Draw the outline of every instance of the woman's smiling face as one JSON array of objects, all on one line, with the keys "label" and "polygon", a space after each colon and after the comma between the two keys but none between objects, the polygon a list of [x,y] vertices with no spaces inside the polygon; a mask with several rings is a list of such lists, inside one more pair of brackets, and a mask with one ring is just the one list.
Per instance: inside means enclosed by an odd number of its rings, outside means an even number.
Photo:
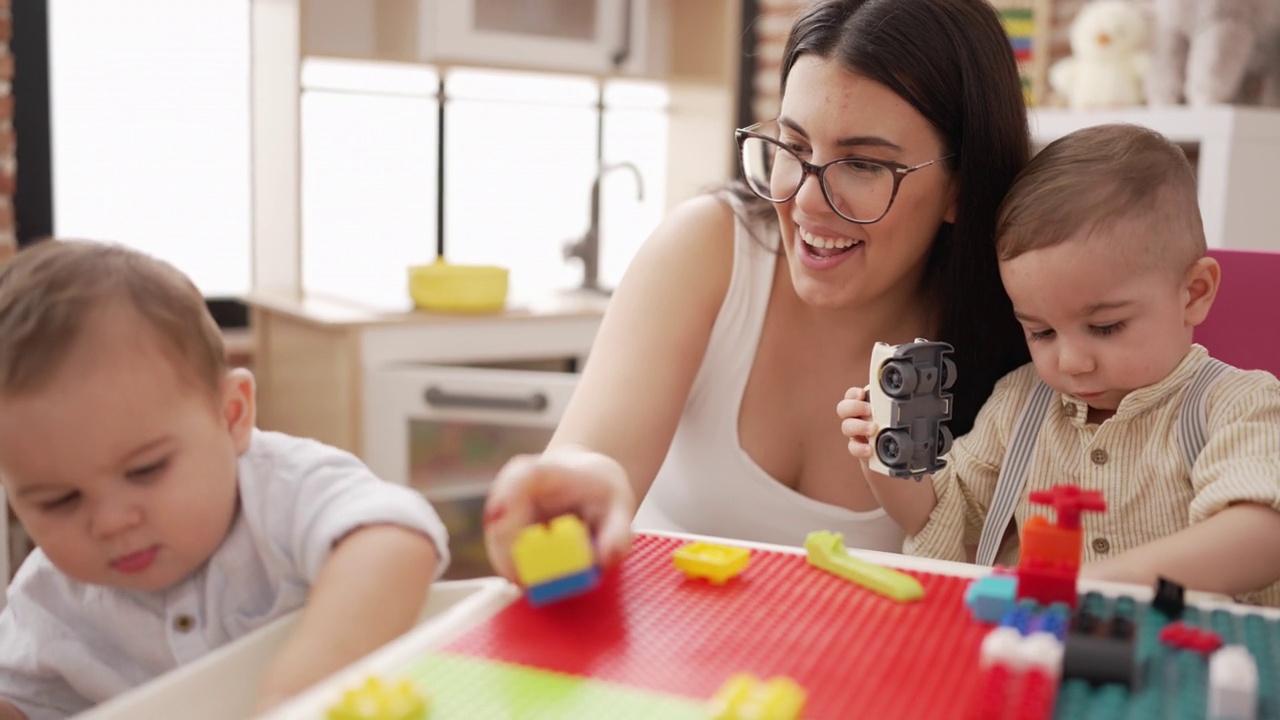
[{"label": "woman's smiling face", "polygon": [[[776,205],[792,283],[801,299],[812,306],[826,308],[856,307],[869,304],[895,289],[909,288],[913,294],[922,280],[931,246],[941,224],[953,220],[957,188],[946,161],[923,168],[903,178],[889,212],[875,224],[857,224],[844,219],[828,203],[816,178],[809,175],[793,199]],[[780,141],[807,162],[818,166],[839,158],[860,157],[912,166],[942,158],[950,152],[932,125],[908,103],[883,85],[849,71],[837,61],[806,54],[796,61],[790,72],[778,122]]]}]

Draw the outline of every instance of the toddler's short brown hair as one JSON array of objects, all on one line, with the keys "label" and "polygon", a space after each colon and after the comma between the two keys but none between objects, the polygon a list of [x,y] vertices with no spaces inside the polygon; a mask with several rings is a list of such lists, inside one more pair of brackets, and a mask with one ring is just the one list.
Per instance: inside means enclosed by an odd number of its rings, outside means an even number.
[{"label": "toddler's short brown hair", "polygon": [[45,240],[18,253],[10,262],[0,267],[0,396],[12,396],[39,391],[51,380],[81,335],[93,312],[113,302],[125,301],[150,326],[182,377],[216,393],[226,372],[227,362],[221,333],[208,310],[203,297],[188,277],[167,263],[123,246],[95,242]]},{"label": "toddler's short brown hair", "polygon": [[1194,172],[1183,150],[1158,132],[1134,125],[1112,124],[1080,129],[1049,144],[1020,172],[997,213],[996,244],[999,260],[1006,261],[1033,250],[1054,246],[1082,233],[1088,235],[1110,224],[1126,223],[1148,230],[1137,234],[1162,244],[1139,249],[1144,256],[1159,258],[1177,266],[1178,273],[1205,254],[1206,246]]}]

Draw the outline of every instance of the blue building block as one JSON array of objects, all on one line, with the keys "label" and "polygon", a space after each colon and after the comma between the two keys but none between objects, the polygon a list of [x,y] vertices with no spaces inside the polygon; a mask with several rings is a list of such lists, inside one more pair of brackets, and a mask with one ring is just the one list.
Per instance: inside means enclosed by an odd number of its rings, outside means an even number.
[{"label": "blue building block", "polygon": [[965,601],[977,621],[997,624],[1016,604],[1017,577],[1012,575],[988,575],[973,581],[966,590]]},{"label": "blue building block", "polygon": [[600,571],[598,567],[594,566],[585,571],[563,576],[550,581],[526,587],[526,594],[531,604],[535,606],[541,606],[592,590],[599,584],[600,576]]},{"label": "blue building block", "polygon": [[1030,634],[1034,614],[1034,610],[1023,606],[1016,606],[1011,609],[1000,619],[999,623],[1001,627],[1010,627],[1017,630],[1023,636]]},{"label": "blue building block", "polygon": [[1056,603],[1048,609],[1039,612],[1032,618],[1028,633],[1045,632],[1053,635],[1060,641],[1065,641],[1069,624],[1069,619],[1065,605]]}]

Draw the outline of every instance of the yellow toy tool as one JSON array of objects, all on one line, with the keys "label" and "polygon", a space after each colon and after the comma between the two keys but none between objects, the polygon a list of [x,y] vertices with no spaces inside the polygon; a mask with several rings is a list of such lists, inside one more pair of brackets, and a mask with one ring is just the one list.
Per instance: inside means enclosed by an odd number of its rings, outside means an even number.
[{"label": "yellow toy tool", "polygon": [[807,536],[804,545],[809,563],[824,570],[900,602],[920,600],[924,595],[923,587],[917,579],[902,572],[867,562],[849,555],[841,534],[827,531],[813,531]]}]

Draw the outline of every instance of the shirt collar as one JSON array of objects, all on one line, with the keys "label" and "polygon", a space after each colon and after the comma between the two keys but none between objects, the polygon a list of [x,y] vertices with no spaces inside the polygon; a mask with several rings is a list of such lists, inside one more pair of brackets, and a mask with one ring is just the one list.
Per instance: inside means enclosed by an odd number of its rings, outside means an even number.
[{"label": "shirt collar", "polygon": [[[1194,343],[1188,352],[1171,372],[1156,383],[1136,389],[1123,398],[1116,412],[1115,417],[1131,416],[1164,403],[1172,394],[1181,390],[1192,378],[1199,367],[1208,357],[1208,351],[1200,345]],[[1064,394],[1059,394],[1059,400],[1064,412],[1075,425],[1083,425],[1087,423],[1088,407],[1086,402]]]}]

